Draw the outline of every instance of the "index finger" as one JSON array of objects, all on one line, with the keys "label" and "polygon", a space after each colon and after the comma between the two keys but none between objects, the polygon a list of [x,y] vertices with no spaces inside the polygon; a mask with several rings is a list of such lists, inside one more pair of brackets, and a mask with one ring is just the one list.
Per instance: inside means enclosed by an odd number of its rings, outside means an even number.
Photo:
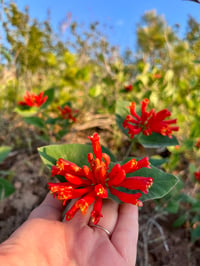
[{"label": "index finger", "polygon": [[62,202],[55,198],[54,198],[52,194],[48,193],[43,202],[36,208],[32,211],[28,218],[28,219],[41,218],[47,219],[50,220],[61,220],[64,207],[62,204]]},{"label": "index finger", "polygon": [[125,203],[119,206],[118,220],[117,222],[111,238],[111,241],[115,247],[124,259],[127,261],[128,265],[135,265],[137,252],[138,229],[138,207],[131,204]]}]

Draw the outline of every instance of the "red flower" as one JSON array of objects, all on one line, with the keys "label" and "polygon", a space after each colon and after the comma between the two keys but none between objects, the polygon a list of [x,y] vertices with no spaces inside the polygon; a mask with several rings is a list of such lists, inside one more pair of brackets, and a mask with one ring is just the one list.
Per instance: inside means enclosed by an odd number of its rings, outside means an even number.
[{"label": "red flower", "polygon": [[133,88],[133,86],[131,84],[129,85],[124,86],[124,89],[127,91],[131,91]]},{"label": "red flower", "polygon": [[66,105],[62,108],[59,106],[57,107],[60,112],[61,112],[61,116],[65,119],[68,119],[74,121],[72,122],[76,122],[76,117],[75,119],[74,114],[78,112],[78,110],[73,110],[67,105]]},{"label": "red flower", "polygon": [[141,116],[139,116],[136,112],[136,103],[134,102],[131,103],[129,109],[130,107],[130,115],[127,115],[123,123],[123,127],[129,129],[128,133],[132,139],[133,137],[141,132],[145,135],[147,136],[152,134],[152,132],[158,133],[164,136],[169,136],[167,137],[172,138],[172,131],[178,131],[179,127],[175,126],[171,126],[171,124],[176,124],[177,120],[176,119],[170,120],[165,120],[165,119],[172,114],[166,109],[161,110],[160,112],[156,113],[154,109],[151,109],[150,112],[145,111],[149,102],[149,100],[148,99],[144,99],[141,103]]},{"label": "red flower", "polygon": [[24,101],[22,101],[18,102],[19,105],[32,107],[34,106],[39,108],[41,105],[45,103],[48,97],[47,95],[43,97],[44,92],[39,93],[39,95],[37,95],[33,93],[29,93],[27,90],[24,96]]},{"label": "red flower", "polygon": [[195,147],[197,147],[200,151],[200,138],[196,140],[198,141],[195,143]]},{"label": "red flower", "polygon": [[80,198],[75,203],[66,213],[66,220],[72,219],[76,212],[79,210],[84,214],[86,213],[89,206],[94,203],[93,209],[91,213],[92,220],[96,225],[102,216],[101,211],[104,198],[108,198],[109,192],[117,197],[122,201],[127,203],[131,203],[138,206],[142,206],[142,202],[138,199],[141,197],[142,193],[129,194],[129,193],[122,192],[118,189],[119,187],[132,190],[139,190],[144,193],[148,193],[148,189],[152,186],[154,180],[150,177],[142,177],[138,176],[126,177],[126,174],[134,172],[143,167],[150,168],[148,158],[146,157],[138,161],[136,159],[132,159],[124,164],[123,165],[117,164],[109,171],[110,158],[108,154],[102,153],[101,147],[98,134],[94,133],[89,139],[92,141],[93,153],[89,153],[87,157],[90,167],[84,165],[82,168],[72,162],[59,158],[55,166],[52,167],[52,176],[58,175],[65,176],[66,182],[62,183],[49,183],[49,189],[59,200],[63,200],[64,205],[68,199]]},{"label": "red flower", "polygon": [[160,73],[156,73],[151,76],[155,79],[160,79],[162,76],[162,74]]},{"label": "red flower", "polygon": [[199,182],[200,182],[200,171],[196,172],[194,172],[195,179]]}]

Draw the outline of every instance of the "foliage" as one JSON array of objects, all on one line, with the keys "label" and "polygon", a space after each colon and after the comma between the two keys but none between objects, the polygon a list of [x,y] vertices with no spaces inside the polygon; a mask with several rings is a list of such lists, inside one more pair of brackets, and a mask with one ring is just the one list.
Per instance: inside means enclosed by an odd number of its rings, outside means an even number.
[{"label": "foliage", "polygon": [[[183,157],[191,166],[191,161],[195,166],[193,172],[198,168],[200,154],[199,149],[195,144],[200,135],[199,123],[200,119],[200,24],[193,17],[188,18],[187,27],[183,38],[179,37],[180,25],[169,26],[165,20],[154,11],[145,12],[136,30],[137,46],[136,51],[129,49],[121,53],[118,48],[111,45],[100,29],[101,25],[95,22],[83,29],[78,23],[72,22],[67,31],[68,38],[66,42],[63,37],[53,31],[50,20],[40,22],[30,17],[28,7],[23,11],[19,10],[16,4],[10,3],[4,6],[5,18],[3,25],[3,29],[6,40],[1,46],[1,58],[0,65],[1,75],[0,116],[7,121],[11,118],[18,121],[22,118],[24,122],[28,124],[38,139],[43,140],[47,143],[62,141],[63,136],[69,132],[74,121],[63,118],[58,108],[64,109],[66,105],[73,109],[81,110],[76,119],[81,123],[88,114],[115,114],[117,124],[130,147],[120,160],[136,152],[135,148],[139,146],[145,154],[153,150],[153,155],[158,154],[158,158],[150,158],[151,163],[160,168],[159,162],[163,161],[162,172],[156,168],[152,167],[155,178],[155,191],[159,187],[163,187],[165,191],[154,196],[154,187],[150,198],[162,197],[176,182],[174,175],[167,174],[164,170],[180,175],[182,185],[163,198],[161,206],[157,201],[158,207],[178,216],[175,225],[180,226],[188,224],[192,240],[199,239],[199,189],[195,190],[195,194],[186,193],[184,189],[188,185],[180,174],[180,162]],[[134,101],[138,107],[144,98],[149,98],[149,107],[158,110],[167,109],[171,112],[172,116],[177,118],[180,129],[172,138],[155,133],[150,136],[140,135],[135,136],[133,140],[129,139],[128,132],[122,125],[128,111],[127,106]],[[48,98],[41,108],[17,106],[26,91],[37,93],[44,91]],[[52,164],[52,158],[47,156],[50,149],[57,154],[57,145],[39,149],[41,155],[46,164]],[[73,153],[68,154],[72,146],[62,146],[67,158],[75,160]],[[8,187],[6,196],[14,191],[3,175],[3,186]],[[172,181],[166,189],[162,179],[156,179],[160,174]],[[170,156],[166,161],[163,160],[161,150],[167,151]],[[73,146],[79,158],[82,158],[80,146]],[[188,184],[191,191],[197,186],[194,180]],[[83,146],[83,154],[90,149],[90,146]],[[117,127],[112,130],[117,135]],[[57,158],[52,155],[54,163]],[[82,165],[82,160],[76,162]],[[120,142],[121,146],[126,144]],[[115,161],[114,156],[111,161]]]},{"label": "foliage", "polygon": [[[12,174],[11,171],[7,170],[1,170],[0,173],[0,199],[7,197],[12,194],[15,190],[12,184],[7,179],[9,176],[10,175]],[[1,146],[0,149],[0,163],[2,163],[7,157],[12,149],[12,147],[8,146]]]}]

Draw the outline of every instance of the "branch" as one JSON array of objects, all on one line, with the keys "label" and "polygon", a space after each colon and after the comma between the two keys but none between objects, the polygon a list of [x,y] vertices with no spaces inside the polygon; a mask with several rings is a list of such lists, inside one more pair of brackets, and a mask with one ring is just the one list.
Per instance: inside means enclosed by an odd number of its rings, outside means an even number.
[{"label": "branch", "polygon": [[183,0],[186,1],[190,1],[200,4],[200,0]]}]

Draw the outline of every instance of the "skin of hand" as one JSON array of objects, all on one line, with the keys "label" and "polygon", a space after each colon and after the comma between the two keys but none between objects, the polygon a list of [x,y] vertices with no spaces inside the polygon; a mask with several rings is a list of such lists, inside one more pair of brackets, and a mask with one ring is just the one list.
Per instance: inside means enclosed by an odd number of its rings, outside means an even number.
[{"label": "skin of hand", "polygon": [[102,210],[103,215],[98,224],[102,226],[111,232],[110,238],[106,232],[96,227],[89,227],[91,206],[84,216],[79,210],[71,221],[62,220],[62,215],[64,208],[59,200],[54,199],[52,195],[48,194],[40,206],[33,210],[26,222],[20,227],[4,242],[0,246],[0,265],[13,266],[53,266],[57,265],[62,266],[104,266],[108,265],[121,266],[134,266],[136,261],[138,230],[138,207],[126,203],[121,205],[109,199],[104,202]]}]

